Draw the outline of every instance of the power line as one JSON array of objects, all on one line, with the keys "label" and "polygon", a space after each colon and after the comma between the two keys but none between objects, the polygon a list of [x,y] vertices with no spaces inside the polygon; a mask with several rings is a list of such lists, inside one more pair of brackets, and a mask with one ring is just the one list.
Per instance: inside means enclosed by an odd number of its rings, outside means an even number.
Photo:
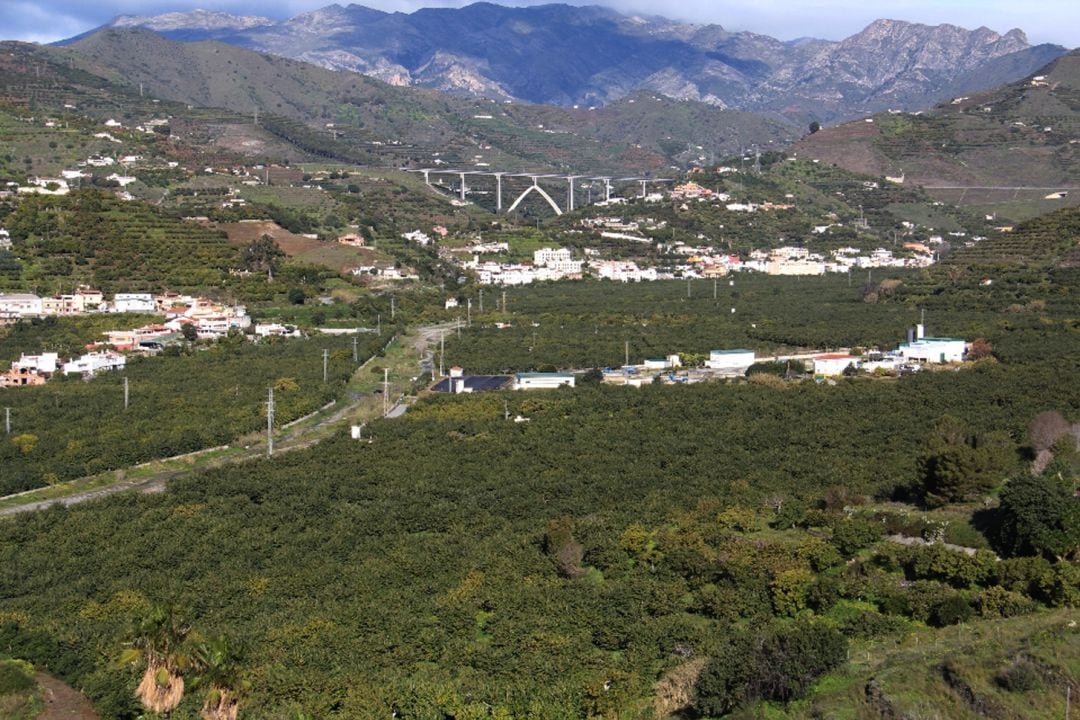
[{"label": "power line", "polygon": [[274,401],[273,388],[270,387],[267,405],[267,457],[271,457],[273,453],[273,428],[275,405]]},{"label": "power line", "polygon": [[388,375],[389,369],[384,367],[383,397],[383,416],[386,417],[389,413],[389,390]]}]

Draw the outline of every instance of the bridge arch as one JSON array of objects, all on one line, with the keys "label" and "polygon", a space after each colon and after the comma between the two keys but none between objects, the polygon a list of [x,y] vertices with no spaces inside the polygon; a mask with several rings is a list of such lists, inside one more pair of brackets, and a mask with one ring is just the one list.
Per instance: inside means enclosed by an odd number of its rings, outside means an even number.
[{"label": "bridge arch", "polygon": [[534,184],[525,190],[512,204],[507,211],[508,214],[513,212],[524,199],[531,193],[535,191],[542,196],[553,209],[557,216],[561,216],[563,213],[561,209],[558,205],[544,189],[539,186],[536,178],[534,178]]}]

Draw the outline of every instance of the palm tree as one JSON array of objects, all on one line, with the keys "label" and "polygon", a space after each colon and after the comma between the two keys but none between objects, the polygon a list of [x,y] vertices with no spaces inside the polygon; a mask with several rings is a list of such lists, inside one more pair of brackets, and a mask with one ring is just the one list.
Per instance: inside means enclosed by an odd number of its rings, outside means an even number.
[{"label": "palm tree", "polygon": [[239,677],[240,660],[243,654],[241,647],[226,635],[218,635],[198,644],[195,649],[195,660],[199,673],[199,684],[207,686],[207,691],[200,714],[202,720],[236,720],[239,708],[239,702],[246,685]]},{"label": "palm tree", "polygon": [[123,664],[142,662],[146,665],[142,678],[136,690],[137,697],[149,711],[162,715],[167,719],[183,698],[185,685],[182,673],[191,665],[185,642],[191,629],[180,617],[172,606],[154,604],[138,623],[132,648],[122,655],[121,660]]}]

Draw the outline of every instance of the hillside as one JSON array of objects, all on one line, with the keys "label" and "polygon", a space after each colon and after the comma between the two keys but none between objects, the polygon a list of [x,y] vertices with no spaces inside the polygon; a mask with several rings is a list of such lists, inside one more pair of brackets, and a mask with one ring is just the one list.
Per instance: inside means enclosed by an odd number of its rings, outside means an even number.
[{"label": "hillside", "polygon": [[429,8],[410,13],[388,13],[357,5],[331,5],[281,21],[199,12],[117,18],[113,26],[150,28],[178,40],[216,39],[235,45],[316,63],[325,67],[360,72],[394,84],[433,88],[460,95],[563,105],[602,105],[643,90],[720,106],[775,113],[803,126],[810,117],[829,122],[891,107],[919,109],[955,93],[987,88],[1025,75],[1065,51],[1053,45],[1030,46],[1020,29],[1001,35],[986,28],[968,30],[948,25],[932,26],[880,19],[859,33],[838,42],[811,39],[790,43],[752,32],[730,32],[717,25],[693,25],[590,6],[546,5],[516,8],[481,2],[457,9]]},{"label": "hillside", "polygon": [[[93,154],[139,154],[159,160],[174,160],[198,166],[229,164],[243,161],[297,161],[311,156],[262,128],[253,126],[250,117],[219,108],[194,107],[153,97],[118,74],[68,51],[18,42],[0,42],[0,124],[5,155],[0,155],[0,173],[20,180],[24,175],[54,175]],[[164,126],[152,135],[130,130],[139,124],[176,118],[177,133]],[[124,131],[102,126],[109,118],[123,123]],[[107,130],[110,136],[98,135]]]},{"label": "hillside", "polygon": [[[157,96],[197,106],[225,108],[252,117],[258,109],[262,127],[310,152],[365,164],[474,165],[481,161],[488,166],[509,169],[546,169],[628,173],[659,170],[673,163],[738,152],[745,146],[780,144],[793,140],[798,133],[787,124],[748,113],[665,99],[646,104],[633,97],[600,111],[455,98],[432,90],[395,87],[352,72],[334,72],[305,63],[213,42],[185,43],[171,41],[145,30],[105,30],[71,44],[70,51]],[[678,147],[670,147],[670,137],[679,137]]]},{"label": "hillside", "polygon": [[0,285],[6,289],[47,289],[55,291],[82,283],[93,285],[109,293],[120,291],[202,290],[223,285],[230,269],[240,265],[238,253],[228,243],[223,233],[211,231],[147,204],[122,202],[107,194],[86,189],[61,198],[34,198],[23,200],[4,222],[12,235],[15,266],[4,273]]},{"label": "hillside", "polygon": [[[1076,187],[1080,169],[1080,51],[1072,51],[1024,79],[983,93],[960,96],[923,114],[877,114],[870,120],[850,122],[805,137],[792,149],[800,155],[872,175],[904,176],[905,182],[933,186],[960,186],[955,192],[940,192],[943,199],[959,202],[982,204],[1020,200],[1040,200],[1055,190]],[[1042,203],[1044,213],[1055,204]],[[996,192],[982,188],[1003,188]],[[1024,193],[1023,187],[1035,188]]]}]

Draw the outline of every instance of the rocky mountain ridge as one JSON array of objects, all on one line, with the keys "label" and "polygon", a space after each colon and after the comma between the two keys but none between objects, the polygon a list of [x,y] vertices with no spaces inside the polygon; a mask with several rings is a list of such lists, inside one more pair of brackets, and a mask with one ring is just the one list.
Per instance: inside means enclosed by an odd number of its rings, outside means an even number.
[{"label": "rocky mountain ridge", "polygon": [[172,39],[188,41],[210,39],[309,62],[331,69],[360,72],[394,84],[432,88],[461,95],[565,105],[603,106],[642,89],[714,105],[776,114],[801,125],[812,118],[827,123],[890,108],[921,109],[958,93],[977,91],[1024,77],[1066,51],[1055,45],[1031,46],[1020,29],[999,34],[986,28],[969,30],[949,25],[929,26],[894,20],[877,20],[861,32],[838,42],[814,39],[784,41],[752,32],[729,32],[719,25],[693,25],[660,18],[626,15],[598,6],[541,5],[517,8],[478,3],[458,9],[427,8],[411,13],[389,13],[357,5],[331,5],[278,22],[204,11],[119,19],[112,24],[150,28]]}]

